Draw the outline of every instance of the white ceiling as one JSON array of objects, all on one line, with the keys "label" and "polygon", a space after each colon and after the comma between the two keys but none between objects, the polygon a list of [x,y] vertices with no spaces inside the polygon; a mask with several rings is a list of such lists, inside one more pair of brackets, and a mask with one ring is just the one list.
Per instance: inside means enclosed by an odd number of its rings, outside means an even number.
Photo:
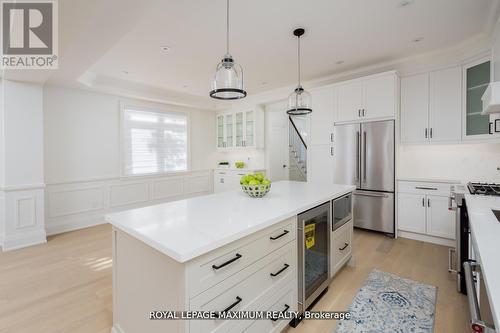
[{"label": "white ceiling", "polygon": [[[296,79],[296,43],[291,34],[293,28],[301,26],[307,28],[303,41],[303,79],[308,80],[362,66],[417,54],[451,46],[478,35],[484,30],[496,0],[416,0],[408,6],[398,7],[402,0],[314,0],[310,1],[286,0],[230,0],[231,28],[231,52],[236,61],[242,65],[245,77],[245,85],[249,94],[293,84]],[[94,73],[123,80],[129,80],[165,89],[207,97],[215,66],[225,52],[225,0],[185,0],[181,1],[162,1],[153,6],[133,28],[106,53],[90,70]],[[164,45],[172,47],[166,55],[159,48]],[[421,37],[425,38],[416,44],[413,40]],[[346,61],[341,65],[335,63],[339,61]]]},{"label": "white ceiling", "polygon": [[[409,6],[398,7],[402,0],[231,0],[231,53],[244,69],[246,91],[251,94],[296,84],[296,41],[291,34],[293,29],[300,26],[307,29],[302,44],[302,71],[304,80],[311,80],[361,67],[450,47],[491,32],[491,28],[498,15],[497,0],[415,0]],[[3,73],[6,77],[14,79],[62,84],[71,84],[84,77],[97,82],[128,83],[130,87],[141,87],[178,96],[189,96],[200,101],[209,101],[208,94],[215,67],[225,52],[225,0],[65,0],[59,2],[60,69],[56,71],[22,71]],[[160,47],[167,45],[172,49],[166,54],[161,52]],[[425,38],[416,44],[413,40],[420,37]]]}]

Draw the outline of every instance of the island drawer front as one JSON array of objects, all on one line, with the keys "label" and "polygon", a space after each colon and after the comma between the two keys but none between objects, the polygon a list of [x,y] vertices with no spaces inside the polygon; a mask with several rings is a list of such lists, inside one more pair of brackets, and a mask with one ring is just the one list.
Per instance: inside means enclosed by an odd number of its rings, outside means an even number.
[{"label": "island drawer front", "polygon": [[[281,289],[292,281],[296,281],[296,248],[290,243],[281,248],[227,279],[221,283],[213,287],[194,298],[190,300],[190,310],[195,311],[221,311],[233,305],[230,311],[259,311],[263,309],[263,301],[269,294]],[[240,325],[238,321],[230,320],[200,320],[190,322],[190,333],[221,332],[234,332],[236,326]],[[285,268],[288,264],[288,267],[276,276],[270,276]]]},{"label": "island drawer front", "polygon": [[[288,311],[297,311],[297,300],[296,296],[297,282],[298,281],[294,280],[270,298],[267,299],[262,307],[261,311],[268,311],[281,312],[288,308]],[[270,319],[265,319],[263,320],[255,320],[248,326],[241,330],[238,327],[234,332],[257,333],[261,333],[265,332],[268,333],[281,332],[288,324],[291,321],[287,319],[279,319],[274,321]]]},{"label": "island drawer front", "polygon": [[418,182],[400,181],[398,183],[398,192],[402,193],[423,194],[439,195],[450,196],[450,188],[451,184],[445,183]]},{"label": "island drawer front", "polygon": [[294,217],[243,239],[230,244],[220,249],[214,251],[193,261],[188,267],[188,276],[189,290],[190,298],[197,295],[245,268],[263,257],[295,239],[296,235],[296,217]]},{"label": "island drawer front", "polygon": [[333,276],[342,266],[345,262],[347,258],[351,256],[352,252],[352,235],[353,225],[351,220],[338,229],[333,233],[332,248],[331,250],[332,256],[331,272]]}]

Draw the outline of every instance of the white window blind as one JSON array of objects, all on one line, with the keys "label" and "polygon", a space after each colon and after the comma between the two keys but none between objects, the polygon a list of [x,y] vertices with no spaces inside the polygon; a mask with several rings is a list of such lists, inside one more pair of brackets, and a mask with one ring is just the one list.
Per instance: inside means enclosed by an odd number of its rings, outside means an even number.
[{"label": "white window blind", "polygon": [[125,175],[136,175],[183,171],[187,171],[188,145],[187,115],[183,113],[177,113],[157,112],[149,110],[142,110],[136,107],[124,107],[123,114],[123,166]]}]

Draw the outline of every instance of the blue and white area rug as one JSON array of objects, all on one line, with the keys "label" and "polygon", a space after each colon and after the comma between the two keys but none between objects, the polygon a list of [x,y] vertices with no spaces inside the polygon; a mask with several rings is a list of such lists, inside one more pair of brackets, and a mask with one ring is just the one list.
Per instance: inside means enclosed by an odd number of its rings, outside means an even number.
[{"label": "blue and white area rug", "polygon": [[352,315],[351,319],[340,321],[334,332],[339,333],[385,333],[389,332],[406,333],[433,333],[435,315],[437,287],[402,278],[395,275],[377,270],[373,270],[369,275],[363,286],[358,292],[348,310]]}]

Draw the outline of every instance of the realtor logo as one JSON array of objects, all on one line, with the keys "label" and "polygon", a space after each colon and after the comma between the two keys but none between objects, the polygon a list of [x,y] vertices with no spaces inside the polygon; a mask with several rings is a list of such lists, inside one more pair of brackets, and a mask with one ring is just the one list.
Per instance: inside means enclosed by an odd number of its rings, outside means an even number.
[{"label": "realtor logo", "polygon": [[58,64],[57,49],[58,44],[57,33],[57,4],[55,0],[49,0],[39,1],[35,0],[27,1],[13,1],[1,0],[2,19],[1,31],[2,41],[2,55],[0,67],[4,69],[57,69]]}]

